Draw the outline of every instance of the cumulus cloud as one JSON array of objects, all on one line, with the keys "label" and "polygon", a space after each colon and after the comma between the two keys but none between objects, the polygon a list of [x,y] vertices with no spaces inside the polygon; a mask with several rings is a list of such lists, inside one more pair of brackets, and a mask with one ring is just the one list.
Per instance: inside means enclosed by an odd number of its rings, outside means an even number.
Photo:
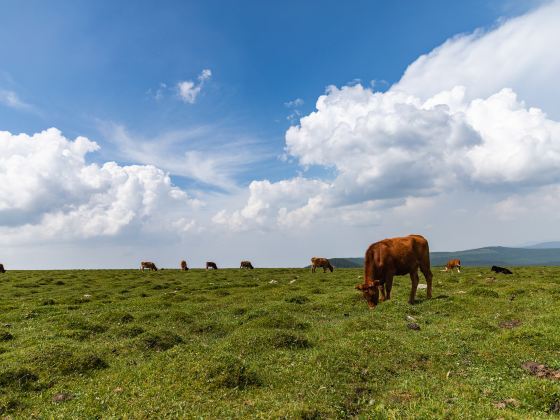
[{"label": "cumulus cloud", "polygon": [[[540,109],[527,107],[511,89],[504,89],[486,98],[468,100],[467,89],[461,86],[439,93],[425,100],[401,91],[375,92],[360,85],[331,88],[317,100],[316,111],[302,118],[299,125],[290,127],[286,134],[286,151],[302,165],[332,168],[335,174],[333,180],[321,181],[321,188],[314,188],[310,191],[304,188],[311,181],[301,178],[274,183],[264,182],[251,184],[249,200],[244,210],[232,214],[229,222],[233,227],[244,226],[253,218],[262,226],[272,223],[278,226],[306,225],[316,215],[327,216],[336,208],[341,215],[353,206],[371,206],[378,211],[382,208],[402,205],[408,198],[442,195],[446,190],[465,186],[488,191],[502,190],[513,193],[521,189],[556,184],[560,179],[560,123],[551,119]],[[285,197],[298,197],[298,206],[287,210],[274,193],[285,192]]]},{"label": "cumulus cloud", "polygon": [[524,100],[531,105],[544,109],[556,119],[560,119],[560,105],[557,99],[560,95],[560,86],[556,81],[560,66],[560,55],[556,54],[556,41],[560,36],[560,1],[553,1],[526,14],[503,22],[489,30],[478,30],[473,33],[459,35],[450,39],[427,54],[421,56],[410,65],[399,82],[390,89],[403,91],[425,100],[441,91],[449,90],[458,85],[468,86],[469,99],[473,99],[487,97],[506,87],[514,90]]},{"label": "cumulus cloud", "polygon": [[[552,1],[522,16],[500,22],[493,28],[453,37],[429,53],[420,57],[409,66],[400,81],[382,94],[355,82],[340,88],[332,86],[317,99],[315,111],[305,116],[293,113],[286,135],[286,152],[304,168],[317,167],[328,170],[333,176],[323,180],[324,186],[319,192],[301,196],[298,205],[287,212],[281,210],[281,203],[268,199],[267,192],[275,189],[275,183],[262,184],[264,188],[251,190],[249,201],[260,203],[268,222],[281,228],[282,220],[277,216],[307,214],[327,219],[336,213],[341,224],[363,219],[378,220],[386,209],[408,208],[410,203],[444,195],[453,189],[469,193],[498,194],[501,201],[494,209],[507,218],[524,212],[515,208],[523,195],[555,187],[560,180],[560,107],[557,100],[560,90],[555,78],[560,70],[560,57],[555,53],[555,41],[560,35],[560,1]],[[309,180],[299,177],[290,182],[305,184]],[[293,109],[295,100],[284,104]]]},{"label": "cumulus cloud", "polygon": [[254,229],[272,229],[280,225],[286,227],[307,226],[312,216],[323,209],[321,193],[329,187],[327,183],[320,181],[301,178],[295,178],[288,180],[272,183],[267,180],[251,182],[249,186],[249,195],[247,203],[243,209],[228,213],[225,209],[219,212],[213,217],[213,222],[224,225],[235,231],[240,231]]},{"label": "cumulus cloud", "polygon": [[188,217],[189,211],[201,204],[172,184],[168,174],[153,166],[121,166],[114,162],[108,162],[102,165],[88,164],[85,159],[86,155],[99,149],[96,143],[84,137],[79,137],[72,141],[64,137],[59,130],[52,128],[31,136],[24,134],[15,135],[8,132],[0,132],[0,231],[4,240],[15,240],[66,239],[116,235],[128,229],[139,229],[146,232],[162,230],[172,231],[193,229],[194,225]]},{"label": "cumulus cloud", "polygon": [[210,69],[204,69],[201,73],[197,78],[198,82],[195,82],[191,80],[181,81],[177,84],[178,93],[180,97],[183,101],[187,103],[194,104],[204,85],[211,77],[212,73]]}]

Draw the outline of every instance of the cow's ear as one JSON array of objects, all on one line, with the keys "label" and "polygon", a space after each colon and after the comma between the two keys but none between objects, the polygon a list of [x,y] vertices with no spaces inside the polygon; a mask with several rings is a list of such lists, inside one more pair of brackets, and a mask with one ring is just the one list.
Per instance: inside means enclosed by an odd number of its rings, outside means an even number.
[{"label": "cow's ear", "polygon": [[361,284],[357,284],[355,287],[355,289],[360,290],[364,290],[364,287],[367,285],[363,284],[359,283]]}]

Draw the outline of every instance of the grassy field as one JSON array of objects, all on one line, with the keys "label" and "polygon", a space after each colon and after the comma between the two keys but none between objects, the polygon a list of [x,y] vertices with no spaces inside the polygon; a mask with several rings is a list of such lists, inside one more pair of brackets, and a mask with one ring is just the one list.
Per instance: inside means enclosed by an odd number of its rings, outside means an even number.
[{"label": "grassy field", "polygon": [[[549,418],[560,415],[560,379],[537,377],[521,367],[527,360],[545,364],[552,372],[560,367],[560,267],[517,268],[513,276],[496,275],[485,269],[467,268],[459,275],[434,271],[434,300],[425,300],[425,290],[419,290],[417,305],[406,304],[411,282],[408,277],[397,277],[392,299],[371,312],[354,287],[362,273],[359,269],[339,269],[332,273],[311,273],[305,269],[204,270],[144,272],[136,270],[15,271],[0,275],[0,415],[16,418],[44,417],[217,418],[261,417],[266,418]],[[411,329],[413,322],[421,329]]]}]

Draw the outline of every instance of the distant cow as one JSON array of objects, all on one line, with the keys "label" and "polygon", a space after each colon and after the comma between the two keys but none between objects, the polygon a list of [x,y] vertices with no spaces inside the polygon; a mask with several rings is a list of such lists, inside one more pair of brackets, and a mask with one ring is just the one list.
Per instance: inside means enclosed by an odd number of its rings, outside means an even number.
[{"label": "distant cow", "polygon": [[457,268],[457,272],[460,273],[461,263],[460,259],[452,259],[448,261],[446,266],[445,269],[446,272],[450,270],[453,271],[454,268]]},{"label": "distant cow", "polygon": [[311,271],[315,274],[317,266],[318,267],[322,267],[325,273],[328,268],[332,273],[334,269],[334,268],[328,259],[319,257],[312,257],[311,260]]},{"label": "distant cow", "polygon": [[370,245],[365,254],[365,261],[364,284],[356,284],[356,289],[361,290],[370,308],[375,308],[379,301],[379,292],[381,292],[381,301],[390,299],[393,280],[393,276],[409,274],[412,282],[409,303],[414,304],[419,278],[417,270],[420,269],[426,279],[427,287],[427,298],[432,298],[432,273],[430,269],[429,247],[426,239],[419,235],[408,235],[410,236],[385,239]]},{"label": "distant cow", "polygon": [[216,264],[217,263],[211,262],[206,262],[206,270],[210,269],[211,268],[215,270],[219,269],[218,268]]},{"label": "distant cow", "polygon": [[147,269],[151,271],[157,271],[158,269],[154,263],[153,262],[149,262],[143,261],[141,264],[140,268],[143,272],[146,268]]},{"label": "distant cow", "polygon": [[0,264],[0,273],[5,273],[6,271],[3,265],[4,264]]},{"label": "distant cow", "polygon": [[247,269],[254,269],[250,261],[244,260],[245,261],[241,261],[240,265],[240,269],[246,268]]},{"label": "distant cow", "polygon": [[187,265],[187,262],[183,260],[180,263],[180,267],[182,271],[188,271],[189,269]]},{"label": "distant cow", "polygon": [[491,271],[493,271],[497,273],[509,274],[513,274],[509,269],[497,266],[492,266],[491,269]]}]

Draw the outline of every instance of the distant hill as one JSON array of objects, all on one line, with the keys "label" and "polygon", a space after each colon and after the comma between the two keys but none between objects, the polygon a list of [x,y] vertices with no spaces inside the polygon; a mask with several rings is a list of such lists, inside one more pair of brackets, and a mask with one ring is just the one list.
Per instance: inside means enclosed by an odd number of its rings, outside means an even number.
[{"label": "distant hill", "polygon": [[341,268],[356,268],[363,267],[364,258],[360,257],[356,258],[330,258],[329,260],[334,267]]},{"label": "distant hill", "polygon": [[550,242],[545,242],[536,244],[529,246],[524,247],[524,248],[533,249],[560,249],[560,241],[552,241]]},{"label": "distant hill", "polygon": [[[464,266],[483,266],[487,265],[510,266],[529,266],[533,265],[554,266],[560,266],[560,242],[558,248],[542,247],[538,247],[545,244],[538,244],[530,248],[489,247],[453,252],[430,252],[431,266],[444,266],[450,258],[459,258]],[[362,268],[364,259],[361,257],[356,258],[331,258],[330,261],[335,267],[342,268]]]}]

